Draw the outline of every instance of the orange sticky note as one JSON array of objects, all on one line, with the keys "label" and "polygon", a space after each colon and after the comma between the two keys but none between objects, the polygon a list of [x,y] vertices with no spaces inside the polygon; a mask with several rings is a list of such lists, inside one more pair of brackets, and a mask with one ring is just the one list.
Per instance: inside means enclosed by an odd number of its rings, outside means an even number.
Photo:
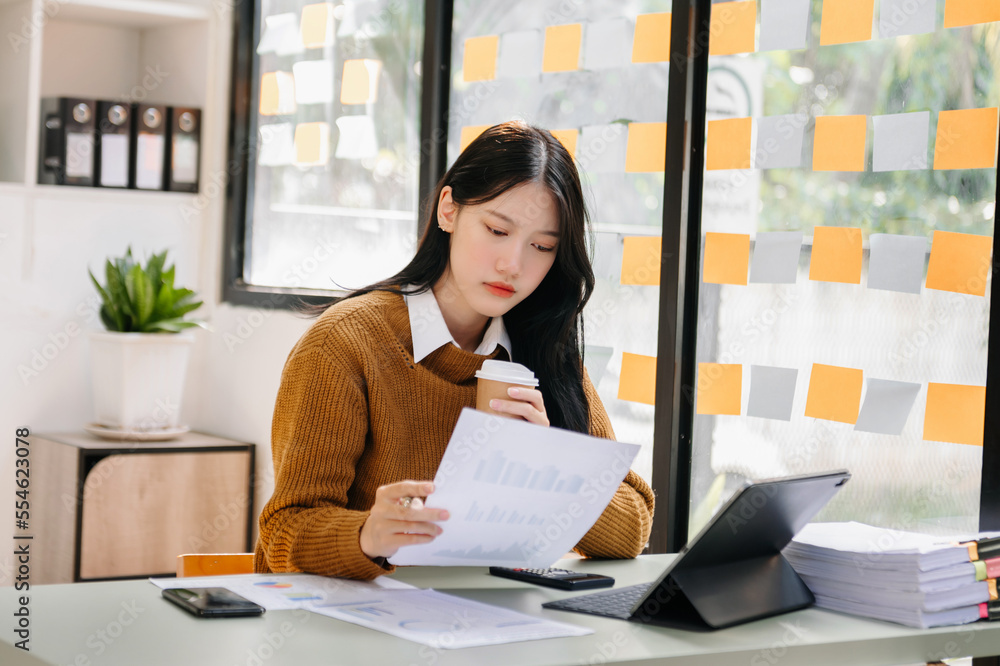
[{"label": "orange sticky note", "polygon": [[632,56],[632,63],[648,63],[669,61],[671,22],[671,13],[652,13],[637,16],[635,25]]},{"label": "orange sticky note", "polygon": [[862,265],[862,233],[860,228],[834,227],[815,227],[811,254],[809,279],[816,281],[834,282],[852,284],[860,284]]},{"label": "orange sticky note", "polygon": [[476,126],[465,126],[461,128],[460,143],[460,152],[464,150],[468,145],[487,129],[492,126],[488,125],[480,125]]},{"label": "orange sticky note", "polygon": [[266,116],[270,116],[294,113],[297,107],[295,102],[294,79],[291,73],[281,71],[264,73],[261,78],[259,114]]},{"label": "orange sticky note", "polygon": [[865,171],[865,154],[867,130],[867,115],[852,115],[850,116],[820,116],[816,118],[813,153],[813,171]]},{"label": "orange sticky note", "polygon": [[924,424],[923,440],[928,440],[982,446],[984,435],[985,407],[986,388],[981,386],[929,383],[928,388]]},{"label": "orange sticky note", "polygon": [[805,416],[809,417],[854,424],[858,419],[863,382],[863,370],[814,363],[811,371],[805,411]]},{"label": "orange sticky note", "polygon": [[663,172],[665,168],[666,138],[666,123],[629,123],[626,152],[626,166],[625,171],[630,173],[645,172]]},{"label": "orange sticky note", "polygon": [[740,415],[741,411],[742,381],[742,364],[734,364],[698,363],[698,368],[696,410],[696,414],[735,415]]},{"label": "orange sticky note", "polygon": [[623,352],[622,368],[617,399],[654,405],[655,401],[656,357]]},{"label": "orange sticky note", "polygon": [[489,80],[495,79],[499,37],[494,35],[466,39],[463,60],[463,79],[467,82]]},{"label": "orange sticky note", "polygon": [[624,237],[622,256],[621,285],[632,285],[658,286],[660,279],[660,269],[662,253],[662,238],[657,236]]},{"label": "orange sticky note", "polygon": [[329,124],[325,122],[315,122],[313,123],[301,123],[296,126],[294,138],[296,153],[296,164],[304,166],[319,166],[327,164],[329,160],[330,147]]},{"label": "orange sticky note", "polygon": [[997,107],[947,111],[939,112],[935,144],[934,169],[957,169],[990,168],[994,166],[997,154]]},{"label": "orange sticky note", "polygon": [[301,13],[301,25],[300,30],[303,43],[307,48],[317,48],[332,45],[334,41],[333,21],[334,15],[334,5],[330,3],[319,3],[303,6]]},{"label": "orange sticky note", "polygon": [[579,131],[575,129],[568,129],[564,130],[550,130],[551,134],[563,145],[574,159],[578,139]]},{"label": "orange sticky note", "polygon": [[382,66],[381,61],[368,59],[345,60],[344,65],[341,89],[341,104],[363,104],[376,102],[377,97],[379,76]]},{"label": "orange sticky note", "polygon": [[980,296],[984,296],[990,267],[993,238],[985,236],[934,230],[926,280],[926,288]]},{"label": "orange sticky note", "polygon": [[703,281],[707,283],[722,284],[747,285],[747,278],[749,266],[750,238],[749,234],[741,234],[706,232],[703,266]]},{"label": "orange sticky note", "polygon": [[545,33],[543,63],[542,72],[554,72],[573,71],[578,69],[582,36],[582,25],[578,23],[547,27]]},{"label": "orange sticky note", "polygon": [[950,28],[988,22],[1000,21],[1000,3],[995,0],[945,0],[944,23],[944,28]]},{"label": "orange sticky note", "polygon": [[726,55],[751,52],[755,50],[756,0],[743,0],[745,1],[711,4],[709,47],[709,55]]},{"label": "orange sticky note", "polygon": [[820,45],[828,45],[870,40],[872,35],[874,0],[823,0],[820,33]]},{"label": "orange sticky note", "polygon": [[732,169],[751,169],[751,145],[752,119],[748,117],[708,121],[707,128],[706,170]]}]

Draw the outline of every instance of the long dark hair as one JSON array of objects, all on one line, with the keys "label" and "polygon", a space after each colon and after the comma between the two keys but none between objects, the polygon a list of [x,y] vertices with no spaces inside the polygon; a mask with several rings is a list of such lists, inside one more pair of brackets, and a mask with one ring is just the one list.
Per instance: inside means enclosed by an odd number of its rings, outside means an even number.
[{"label": "long dark hair", "polygon": [[503,316],[517,361],[532,369],[538,378],[551,425],[580,432],[589,431],[589,407],[582,385],[584,323],[582,312],[594,289],[594,277],[587,249],[588,217],[578,173],[569,152],[550,132],[519,122],[507,122],[488,128],[467,146],[437,185],[427,208],[425,229],[413,260],[394,276],[348,294],[346,299],[377,290],[398,291],[402,286],[414,285],[410,293],[422,293],[432,288],[446,270],[449,260],[451,235],[438,227],[438,203],[443,186],[451,186],[453,199],[459,206],[486,203],[521,184],[535,182],[545,187],[554,198],[558,212],[559,236],[554,264],[535,291]]}]

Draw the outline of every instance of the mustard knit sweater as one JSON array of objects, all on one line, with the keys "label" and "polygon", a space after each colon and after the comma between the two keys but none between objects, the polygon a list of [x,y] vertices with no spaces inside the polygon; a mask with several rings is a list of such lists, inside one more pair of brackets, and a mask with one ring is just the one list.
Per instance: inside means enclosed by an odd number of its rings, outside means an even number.
[{"label": "mustard knit sweater", "polygon": [[[499,347],[488,358],[446,344],[415,365],[406,303],[399,294],[375,292],[336,303],[315,322],[291,351],[282,374],[272,423],[272,451],[276,489],[260,515],[254,567],[257,572],[302,572],[369,580],[394,569],[369,559],[360,548],[359,535],[379,486],[403,480],[433,480],[462,407],[475,405],[477,379],[473,375],[485,359],[507,354]],[[576,547],[583,555],[617,558],[635,557],[643,549],[650,533],[654,502],[652,490],[631,470],[603,514]],[[590,405],[591,435],[613,439],[611,423],[589,379],[584,376],[585,390]]]}]

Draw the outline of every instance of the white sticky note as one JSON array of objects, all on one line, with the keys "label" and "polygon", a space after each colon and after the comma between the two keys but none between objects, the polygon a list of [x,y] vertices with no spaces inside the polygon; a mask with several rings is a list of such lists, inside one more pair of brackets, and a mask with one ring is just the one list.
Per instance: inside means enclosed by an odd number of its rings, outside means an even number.
[{"label": "white sticky note", "polygon": [[761,0],[758,51],[805,49],[810,17],[810,0]]},{"label": "white sticky note", "polygon": [[799,260],[803,238],[802,232],[761,232],[756,234],[752,255],[749,278],[749,283],[793,284],[797,281]]},{"label": "white sticky note", "polygon": [[873,157],[873,172],[928,169],[929,121],[930,111],[875,116],[872,117],[874,128]]},{"label": "white sticky note", "polygon": [[260,148],[258,158],[258,163],[263,166],[284,166],[293,164],[295,159],[294,128],[294,123],[279,123],[260,126]]},{"label": "white sticky note", "polygon": [[102,186],[111,187],[128,187],[129,148],[129,135],[113,134],[102,134],[101,139],[101,160],[100,169]]},{"label": "white sticky note", "polygon": [[891,435],[900,435],[921,387],[919,383],[914,383],[876,379],[868,379],[867,389],[854,430]]},{"label": "white sticky note", "polygon": [[311,60],[294,63],[292,67],[295,84],[295,99],[298,104],[328,103],[334,101],[334,63],[330,60]]},{"label": "white sticky note", "polygon": [[173,182],[189,184],[197,182],[198,162],[198,140],[191,135],[175,135],[173,142],[171,168]]},{"label": "white sticky note", "polygon": [[880,0],[879,10],[878,37],[884,39],[907,35],[935,32],[936,4],[935,0]]},{"label": "white sticky note", "polygon": [[753,157],[754,168],[760,169],[781,168],[795,168],[801,166],[804,129],[809,119],[804,113],[783,115],[756,118],[756,146]]},{"label": "white sticky note", "polygon": [[378,149],[375,126],[372,118],[365,115],[357,116],[343,116],[335,120],[339,133],[338,142],[334,157],[345,159],[359,159],[377,156]]},{"label": "white sticky note", "polygon": [[610,20],[590,23],[585,24],[583,49],[584,53],[583,68],[589,70],[606,69],[626,66],[630,63],[632,30],[629,22],[624,17]]},{"label": "white sticky note", "polygon": [[501,35],[499,47],[497,70],[497,78],[519,78],[536,76],[540,75],[543,56],[543,33],[538,30],[526,30],[505,33]]},{"label": "white sticky note", "polygon": [[625,169],[628,129],[627,125],[619,123],[582,127],[576,150],[576,158],[583,171],[591,173],[623,173]]},{"label": "white sticky note", "polygon": [[257,54],[262,55],[272,53],[280,56],[301,53],[304,49],[299,22],[299,14],[295,12],[278,14],[264,17],[264,27],[263,34],[256,50]]},{"label": "white sticky note", "polygon": [[160,190],[164,187],[162,183],[164,163],[165,137],[161,135],[139,133],[137,137],[136,152],[136,180],[135,185],[137,189]]},{"label": "white sticky note", "polygon": [[927,256],[927,238],[922,236],[908,236],[885,234],[871,234],[870,239],[870,256],[867,288],[916,294],[920,293],[925,263]]},{"label": "white sticky note", "polygon": [[786,421],[790,421],[792,412],[793,402],[798,371],[794,369],[766,366],[751,365],[750,391],[747,412],[747,416],[752,416]]}]

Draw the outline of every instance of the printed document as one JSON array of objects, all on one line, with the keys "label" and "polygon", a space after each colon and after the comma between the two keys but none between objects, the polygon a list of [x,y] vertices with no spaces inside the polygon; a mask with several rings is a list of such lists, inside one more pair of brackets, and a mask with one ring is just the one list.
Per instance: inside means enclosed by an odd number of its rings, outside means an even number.
[{"label": "printed document", "polygon": [[389,561],[398,565],[549,567],[574,547],[598,519],[623,481],[640,447],[498,416],[466,408],[462,412],[434,480],[436,490],[426,501],[428,507],[448,509],[451,518],[439,524],[444,530],[432,543],[402,547]]}]

